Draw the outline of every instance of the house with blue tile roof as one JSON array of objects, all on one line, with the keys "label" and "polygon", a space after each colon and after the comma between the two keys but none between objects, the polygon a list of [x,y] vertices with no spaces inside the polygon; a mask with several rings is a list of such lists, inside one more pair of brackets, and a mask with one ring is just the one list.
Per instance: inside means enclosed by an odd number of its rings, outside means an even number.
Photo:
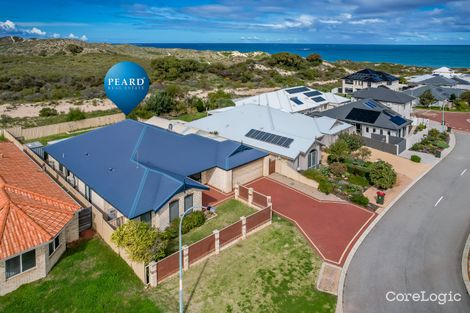
[{"label": "house with blue tile roof", "polygon": [[118,219],[123,222],[129,219],[139,219],[161,229],[166,228],[170,222],[192,206],[201,206],[202,202],[201,192],[210,188],[215,188],[225,192],[230,192],[236,184],[243,184],[262,176],[267,172],[267,153],[230,140],[219,141],[193,134],[183,135],[170,130],[131,120],[126,120],[119,123],[105,127],[48,146],[44,149],[48,163],[62,173],[64,177],[94,205],[107,214],[110,220]]}]

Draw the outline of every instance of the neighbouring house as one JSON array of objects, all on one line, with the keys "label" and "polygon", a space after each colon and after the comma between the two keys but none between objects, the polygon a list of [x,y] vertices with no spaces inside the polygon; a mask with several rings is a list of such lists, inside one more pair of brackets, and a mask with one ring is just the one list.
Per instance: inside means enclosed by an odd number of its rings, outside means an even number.
[{"label": "neighbouring house", "polygon": [[307,113],[321,111],[343,104],[349,101],[349,99],[341,96],[330,93],[326,93],[304,86],[298,86],[296,87],[287,88],[240,99],[235,99],[234,102],[236,106],[249,105],[254,105],[267,106],[290,113]]},{"label": "neighbouring house", "polygon": [[335,141],[341,132],[354,132],[352,125],[327,117],[318,117],[312,118],[304,114],[290,113],[266,106],[246,104],[188,123],[191,130],[196,129],[202,130],[209,134],[215,134],[270,153],[286,160],[291,167],[297,170],[303,170],[316,167],[320,164],[320,154],[323,146],[328,146]]},{"label": "neighbouring house", "polygon": [[418,84],[422,85],[441,86],[451,87],[457,85],[457,81],[456,81],[452,78],[450,78],[442,76],[435,76],[419,81]]},{"label": "neighbouring house", "polygon": [[165,229],[173,219],[177,218],[186,210],[192,207],[200,207],[202,203],[202,191],[213,187],[226,192],[231,192],[236,184],[243,184],[262,176],[267,172],[268,162],[266,153],[230,140],[219,141],[193,134],[183,135],[144,123],[126,120],[48,146],[44,148],[49,164],[62,173],[64,177],[96,207],[105,213],[111,224],[118,226],[131,218],[146,222],[159,229]]},{"label": "neighbouring house", "polygon": [[441,67],[432,71],[433,76],[434,75],[438,75],[446,77],[451,77],[455,75],[456,73],[455,71],[447,67]]},{"label": "neighbouring house", "polygon": [[435,73],[431,74],[427,74],[408,77],[407,81],[411,87],[422,85],[435,86],[439,87],[454,88],[461,89],[470,90],[470,75],[452,72],[448,74],[440,73],[442,74]]},{"label": "neighbouring house", "polygon": [[425,91],[430,91],[433,96],[436,100],[434,103],[430,104],[430,106],[435,106],[440,107],[448,105],[452,94],[458,98],[462,93],[466,91],[465,89],[454,88],[448,87],[443,87],[431,85],[425,85],[423,86],[419,86],[409,89],[405,90],[404,93],[410,96],[417,98],[416,104],[420,106],[419,98]]},{"label": "neighbouring house", "polygon": [[66,249],[66,244],[79,239],[79,228],[78,213],[81,207],[64,191],[35,163],[12,143],[8,142],[0,142],[0,295],[4,295],[16,289],[22,285],[45,277],[59,259]]},{"label": "neighbouring house", "polygon": [[381,86],[385,86],[390,89],[395,90],[399,90],[399,79],[393,75],[380,71],[373,70],[368,68],[351,74],[347,76],[342,79],[342,93],[352,93],[358,90],[368,88],[375,88]]},{"label": "neighbouring house", "polygon": [[410,120],[413,104],[417,102],[416,98],[405,93],[389,89],[383,86],[381,86],[377,88],[368,88],[359,90],[353,93],[352,96],[354,100],[372,99],[381,103],[388,107],[402,116]]},{"label": "neighbouring house", "polygon": [[410,133],[412,121],[403,117],[380,102],[370,99],[363,99],[358,101],[349,103],[339,107],[318,113],[316,115],[325,116],[343,121],[350,124],[354,125],[357,133],[364,137],[366,144],[374,148],[393,153],[398,154],[406,149],[406,138]]}]

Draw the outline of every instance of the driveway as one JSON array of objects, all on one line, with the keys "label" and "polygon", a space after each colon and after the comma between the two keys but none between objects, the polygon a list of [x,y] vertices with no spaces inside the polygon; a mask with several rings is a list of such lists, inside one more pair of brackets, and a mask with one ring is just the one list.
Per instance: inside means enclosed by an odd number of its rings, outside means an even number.
[{"label": "driveway", "polygon": [[[441,313],[470,312],[470,301],[463,282],[461,270],[461,260],[464,244],[470,229],[470,197],[469,193],[470,179],[470,135],[457,134],[457,144],[453,152],[426,175],[399,200],[375,226],[362,243],[351,261],[346,277],[343,294],[343,312],[348,313],[404,313]],[[428,296],[432,293],[461,294],[461,300],[440,304],[434,301],[423,302],[412,299],[408,302],[388,301],[386,296],[389,291],[396,294],[424,292]],[[393,294],[389,293],[389,299],[394,299]]]},{"label": "driveway", "polygon": [[[466,132],[470,132],[470,112],[445,112],[445,120],[446,124],[452,127],[453,129]],[[433,110],[418,110],[414,112],[416,116],[433,120],[442,123],[442,112],[437,111]]]},{"label": "driveway", "polygon": [[324,260],[336,265],[342,266],[346,258],[349,251],[357,239],[371,221],[375,218],[376,214],[363,208],[344,202],[320,201],[306,194],[267,177],[264,177],[247,185],[254,188],[257,192],[272,196],[273,209],[276,213],[285,217],[294,222]]}]

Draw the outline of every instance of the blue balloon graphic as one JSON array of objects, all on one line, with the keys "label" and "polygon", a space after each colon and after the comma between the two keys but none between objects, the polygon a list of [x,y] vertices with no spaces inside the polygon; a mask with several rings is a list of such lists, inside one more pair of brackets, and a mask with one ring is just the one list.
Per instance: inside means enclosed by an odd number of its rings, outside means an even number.
[{"label": "blue balloon graphic", "polygon": [[125,61],[127,62],[121,62],[116,64],[109,69],[104,80],[104,87],[107,97],[126,115],[130,113],[145,97],[149,88],[149,79],[147,74],[143,68],[137,63]]}]

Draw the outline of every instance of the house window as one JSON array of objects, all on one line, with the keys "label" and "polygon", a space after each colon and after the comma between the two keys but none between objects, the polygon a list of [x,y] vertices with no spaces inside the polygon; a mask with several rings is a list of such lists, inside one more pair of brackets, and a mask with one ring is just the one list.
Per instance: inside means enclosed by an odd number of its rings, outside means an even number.
[{"label": "house window", "polygon": [[387,81],[387,85],[392,85],[392,82],[391,81]]},{"label": "house window", "polygon": [[179,217],[179,201],[177,200],[173,201],[169,204],[170,215],[169,213],[169,220],[170,222]]},{"label": "house window", "polygon": [[4,262],[6,266],[5,271],[6,277],[7,279],[33,268],[36,266],[36,254],[35,249],[30,251],[29,251],[22,254],[9,259]]},{"label": "house window", "polygon": [[369,127],[366,127],[366,132],[369,133]]},{"label": "house window", "polygon": [[54,240],[49,243],[49,256],[51,255],[59,248],[60,244],[60,234],[58,234],[54,239]]},{"label": "house window", "polygon": [[143,222],[148,223],[146,224],[152,225],[152,213],[151,211],[141,215],[140,217],[140,221]]},{"label": "house window", "polygon": [[316,166],[317,151],[315,150],[311,150],[308,154],[308,168],[311,168]]},{"label": "house window", "polygon": [[371,82],[368,82],[367,85],[369,87],[371,87]]},{"label": "house window", "polygon": [[[193,207],[193,194],[192,194],[185,196],[184,201],[184,210],[185,212],[189,209]],[[188,213],[192,211],[193,210],[191,209]]]},{"label": "house window", "polygon": [[380,135],[383,135],[383,130],[381,128],[380,132]]},{"label": "house window", "polygon": [[373,129],[373,133],[376,133],[376,129],[374,127]]},{"label": "house window", "polygon": [[391,132],[389,131],[387,133],[389,137],[391,134]]},{"label": "house window", "polygon": [[85,185],[85,197],[88,201],[92,202],[91,197],[91,190],[88,185]]}]

